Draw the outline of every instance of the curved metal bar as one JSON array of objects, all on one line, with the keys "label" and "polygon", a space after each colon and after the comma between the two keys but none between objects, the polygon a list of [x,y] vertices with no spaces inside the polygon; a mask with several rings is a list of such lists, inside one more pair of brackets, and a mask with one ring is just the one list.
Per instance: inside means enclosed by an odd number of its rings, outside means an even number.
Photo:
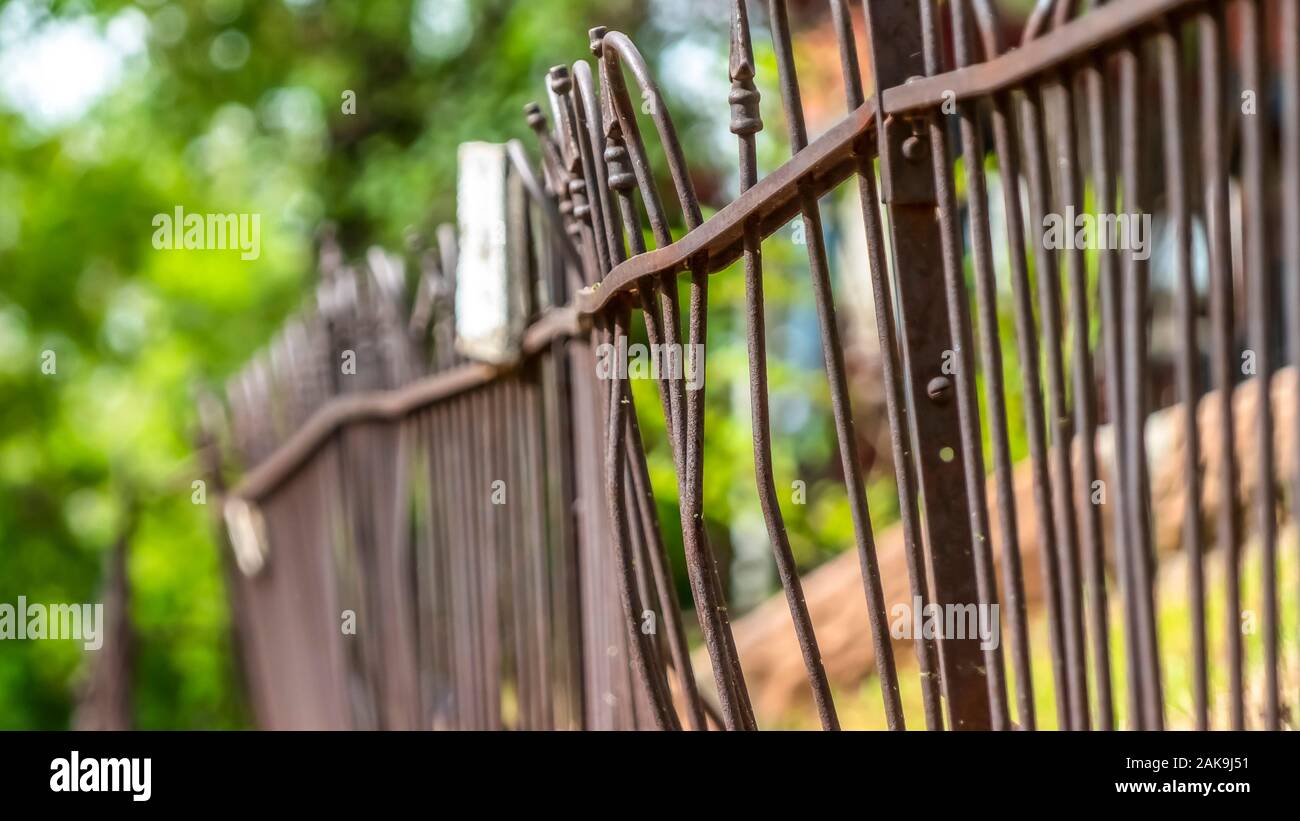
[{"label": "curved metal bar", "polygon": [[577,92],[574,102],[578,122],[586,137],[588,149],[584,154],[584,172],[588,178],[588,189],[594,185],[595,192],[591,197],[593,205],[599,204],[599,212],[593,210],[592,218],[593,228],[601,232],[605,237],[609,267],[600,272],[603,277],[610,268],[626,259],[626,252],[621,235],[612,216],[613,208],[612,197],[608,181],[608,169],[604,155],[606,147],[601,126],[600,105],[590,65],[583,59],[572,64],[572,72]]},{"label": "curved metal bar", "polygon": [[[580,159],[581,186],[570,180],[569,189],[575,199],[574,218],[586,220],[596,243],[601,266],[597,276],[604,276],[614,259],[623,259],[623,235],[615,227],[613,212],[618,210],[611,199],[605,155],[605,142],[594,113],[599,111],[590,68],[584,60],[574,64],[572,75],[562,66],[552,70],[550,76],[566,122],[570,124],[566,138],[566,151],[571,167]],[[639,591],[657,591],[669,630],[669,649],[682,681],[682,688],[694,729],[704,729],[706,722],[702,704],[691,668],[679,611],[672,605],[672,591],[663,575],[668,564],[663,540],[653,515],[638,515],[626,525],[638,555],[644,553],[648,560],[632,562]],[[623,490],[636,500],[638,514],[646,514],[645,503],[639,494],[649,489],[649,475],[632,396],[623,388],[624,417],[626,421],[623,443],[627,477]],[[629,227],[635,251],[639,250],[640,230],[634,225]],[[641,616],[639,610],[625,614],[634,625]],[[635,218],[635,211],[625,202],[623,216]],[[658,652],[657,642],[650,642],[646,649]],[[647,315],[647,327],[653,326],[653,316]],[[652,671],[659,674],[657,659]]]},{"label": "curved metal bar", "polygon": [[707,721],[704,706],[695,677],[674,580],[656,511],[655,501],[635,408],[629,391],[628,398],[627,450],[629,457],[630,494],[636,501],[636,514],[662,617],[667,625],[667,641],[671,662],[677,673],[693,730],[707,730]]},{"label": "curved metal bar", "polygon": [[[693,730],[708,729],[704,707],[694,675],[666,550],[653,504],[653,495],[635,407],[629,393],[627,436],[630,461],[631,492],[638,501],[638,518],[644,545],[663,617],[668,624],[668,644],[672,662],[677,672]],[[618,231],[605,156],[606,147],[599,115],[601,109],[589,64],[584,60],[573,64],[572,71],[578,93],[575,103],[577,122],[584,127],[590,150],[583,155],[590,158],[590,164],[583,162],[589,190],[594,187],[596,193],[590,197],[592,204],[601,203],[601,213],[592,212],[593,227],[605,233],[610,262],[625,259],[622,233]],[[651,289],[645,288],[642,299],[650,306],[644,313],[651,345],[659,341]],[[668,392],[661,387],[659,392],[668,417]]]},{"label": "curved metal bar", "polygon": [[586,286],[594,284],[609,266],[608,251],[605,244],[605,232],[594,224],[592,207],[588,201],[588,176],[590,158],[584,164],[584,155],[590,154],[590,147],[582,137],[572,98],[573,82],[566,65],[552,67],[548,73],[548,86],[549,98],[554,111],[559,139],[559,155],[563,165],[557,176],[563,185],[565,199],[561,200],[561,211],[569,218],[566,227],[567,234],[578,239],[587,253],[584,269]]},{"label": "curved metal bar", "polygon": [[671,117],[662,103],[659,90],[642,55],[628,36],[615,30],[603,33],[601,56],[611,68],[610,77],[614,84],[611,89],[620,108],[620,116],[627,116],[633,120],[632,109],[627,98],[627,89],[618,68],[620,61],[631,70],[650,109],[650,115],[657,129],[674,183],[688,233],[703,222],[697,196],[687,170],[684,154]]},{"label": "curved metal bar", "polygon": [[1021,39],[1022,46],[1039,37],[1048,27],[1056,0],[1037,0],[1035,6],[1026,22]]},{"label": "curved metal bar", "polygon": [[[634,176],[657,243],[671,246],[672,240],[650,169],[643,142],[618,61],[605,57],[605,28],[597,27],[589,32],[592,52],[599,59],[603,93],[601,97],[602,126],[607,145],[605,155],[608,165],[608,185],[617,192],[617,210],[621,211],[630,251],[634,258],[646,251],[637,209],[632,194]],[[651,344],[664,344],[664,350],[675,351],[680,348],[679,301],[676,280],[669,272],[637,287]],[[685,396],[682,381],[664,378],[660,385],[678,477],[685,482],[684,416]],[[618,232],[617,224],[611,221],[612,231]],[[633,173],[628,173],[629,162]]]},{"label": "curved metal bar", "polygon": [[[744,238],[744,266],[746,289],[746,326],[752,430],[752,445],[757,493],[776,565],[806,669],[814,701],[823,729],[839,729],[839,722],[777,496],[772,459],[765,328],[763,275],[760,240],[752,224],[746,226]],[[759,107],[760,96],[754,82],[755,69],[745,0],[733,0],[729,70],[731,85],[729,97],[732,113],[730,129],[738,139],[740,186],[742,193],[757,181],[756,133],[763,128]]]},{"label": "curved metal bar", "polygon": [[567,233],[564,229],[563,217],[538,182],[522,146],[518,141],[512,140],[507,145],[507,154],[525,189],[551,225],[556,231],[561,251],[569,263],[575,266],[581,266],[582,262],[580,255],[568,239]]},{"label": "curved metal bar", "polygon": [[613,269],[598,286],[579,292],[575,302],[582,313],[597,313],[618,295],[634,287],[642,280],[674,274],[690,267],[711,272],[720,270],[741,257],[744,224],[757,222],[761,239],[769,236],[800,213],[799,193],[801,185],[810,184],[819,192],[827,191],[852,175],[856,171],[855,145],[875,127],[875,98],[868,100],[789,160],[711,217],[697,229],[672,244],[630,258]]},{"label": "curved metal bar", "polygon": [[[656,241],[665,246],[672,243],[621,69],[622,62],[628,65],[647,100],[670,166],[688,230],[698,227],[702,220],[676,132],[641,54],[624,34],[597,28],[591,31],[592,52],[601,60],[602,106],[610,184],[616,190],[633,259],[645,251],[625,162],[630,161]],[[754,728],[754,720],[732,636],[716,560],[708,546],[702,515],[702,481],[703,399],[701,390],[686,391],[682,378],[668,378],[667,416],[677,473],[684,549],[697,604],[697,611],[711,659],[725,723],[730,728]],[[648,331],[661,334],[666,351],[681,351],[677,289],[673,271],[656,272],[660,281],[641,293]],[[694,355],[704,344],[707,300],[707,273],[696,269],[692,273],[688,355]],[[652,319],[649,301],[657,291],[660,313],[657,323]],[[683,362],[685,371],[703,367],[703,362]]]},{"label": "curved metal bar", "polygon": [[[640,684],[650,701],[656,726],[660,729],[680,729],[680,724],[666,689],[666,682],[655,643],[638,627],[643,607],[638,590],[634,555],[630,544],[628,510],[625,501],[626,418],[625,414],[627,386],[625,380],[616,372],[610,381],[604,458],[606,489],[616,572],[620,582],[619,590],[625,618],[624,622],[632,663]],[[624,310],[618,309],[611,319],[610,341],[617,347],[625,339],[627,322]]]}]

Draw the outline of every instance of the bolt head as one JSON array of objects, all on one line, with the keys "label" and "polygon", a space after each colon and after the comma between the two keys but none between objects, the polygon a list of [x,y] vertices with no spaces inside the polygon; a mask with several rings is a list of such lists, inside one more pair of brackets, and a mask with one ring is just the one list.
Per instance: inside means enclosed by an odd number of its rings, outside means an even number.
[{"label": "bolt head", "polygon": [[937,376],[930,380],[927,386],[927,394],[930,399],[938,403],[944,403],[950,398],[952,390],[952,384],[949,378],[945,376]]}]

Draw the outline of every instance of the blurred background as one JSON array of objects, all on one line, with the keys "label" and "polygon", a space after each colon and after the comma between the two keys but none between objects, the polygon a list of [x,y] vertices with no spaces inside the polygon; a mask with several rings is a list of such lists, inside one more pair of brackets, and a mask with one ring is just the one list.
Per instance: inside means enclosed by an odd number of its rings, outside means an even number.
[{"label": "blurred background", "polygon": [[[257,350],[314,287],[317,229],[331,222],[346,256],[376,244],[400,251],[409,235],[455,219],[455,148],[461,141],[521,139],[536,146],[521,113],[525,101],[544,98],[544,74],[551,65],[587,56],[587,29],[599,23],[631,34],[658,72],[706,205],[716,208],[735,193],[735,148],[724,119],[728,6],[719,0],[368,0],[195,0],[120,2],[7,1],[0,5],[0,602],[102,601],[114,544],[129,543],[125,564],[134,655],[133,724],[141,728],[247,727],[228,635],[229,620],[209,509],[194,502],[193,481],[204,474],[193,453],[195,387],[220,384]],[[839,485],[813,306],[796,273],[806,267],[802,247],[769,242],[769,305],[778,470],[808,481],[808,504],[786,514],[798,558],[810,567],[853,544],[847,505]],[[708,499],[716,543],[730,563],[733,601],[744,612],[778,588],[752,487],[740,279],[718,277],[711,328]],[[80,643],[69,641],[0,642],[0,728],[67,728],[88,670]],[[262,255],[251,262],[224,251],[155,252],[151,218],[181,205],[189,212],[260,212]],[[775,88],[763,86],[769,126],[761,138],[763,166],[772,169],[788,154]],[[839,80],[833,56],[811,37],[798,39],[806,90],[819,72]],[[842,114],[838,81],[805,100],[814,132]],[[814,33],[825,23],[825,3],[792,3],[795,24]],[[776,73],[768,39],[756,31],[762,82]],[[672,498],[671,466],[655,452],[655,483]],[[56,353],[55,373],[40,369],[44,351]],[[892,502],[882,499],[873,509],[888,522]],[[355,93],[355,114],[342,113],[347,91]]]},{"label": "blurred background", "polygon": [[[707,215],[737,195],[736,148],[726,118],[729,3],[724,0],[141,0],[133,2],[9,0],[0,5],[0,602],[100,602],[115,584],[128,588],[132,660],[131,725],[142,729],[249,727],[233,650],[212,515],[192,484],[205,474],[194,454],[196,390],[222,385],[314,290],[318,237],[326,224],[349,259],[377,245],[399,253],[455,216],[456,146],[463,141],[521,139],[531,152],[536,144],[521,112],[526,101],[544,99],[547,68],[587,56],[587,29],[598,24],[629,33],[648,58],[676,120]],[[853,532],[839,468],[804,251],[791,225],[764,243],[775,466],[779,488],[805,482],[806,504],[782,505],[795,556],[806,572],[853,548]],[[711,280],[705,508],[737,617],[755,611],[779,588],[753,483],[742,278],[724,272]],[[875,528],[885,532],[897,514],[856,193],[847,187],[823,203]],[[76,641],[0,642],[0,729],[74,726],[90,658]],[[844,114],[839,69],[825,1],[791,0],[797,61],[812,138]],[[152,217],[181,205],[188,212],[261,213],[261,255],[247,262],[229,251],[154,251]],[[789,156],[771,45],[760,3],[751,3],[765,126],[759,138],[760,169],[768,173]],[[808,722],[797,652],[773,666],[796,671],[770,706],[796,727]],[[663,522],[678,522],[671,460],[662,446],[648,452]],[[879,689],[863,679],[871,661],[857,659],[846,679],[879,714]],[[866,644],[865,622],[822,639],[830,662],[838,644]],[[677,526],[666,526],[682,602],[689,603]],[[1005,0],[1004,21],[1017,31],[1033,0]],[[1011,394],[1013,454],[1027,453],[1016,396]],[[663,442],[661,417],[642,414],[647,442]],[[657,406],[651,381],[633,382],[643,408]],[[860,54],[866,54],[859,4],[854,4]],[[1015,357],[1007,353],[1007,384],[1018,384]],[[1009,318],[1002,329],[1004,352],[1015,348]],[[42,371],[46,351],[57,355],[53,373]],[[129,545],[114,577],[116,545]]]}]

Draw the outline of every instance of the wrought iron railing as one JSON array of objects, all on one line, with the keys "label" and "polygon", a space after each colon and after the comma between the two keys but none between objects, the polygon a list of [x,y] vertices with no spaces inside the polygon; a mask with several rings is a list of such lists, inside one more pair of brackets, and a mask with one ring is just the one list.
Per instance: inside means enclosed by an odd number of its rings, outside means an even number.
[{"label": "wrought iron railing", "polygon": [[[489,599],[541,570],[483,563],[525,540],[534,562],[567,538],[579,568],[563,599],[588,653],[602,641],[625,649],[633,675],[620,721],[595,722],[591,699],[610,685],[579,660],[586,710],[574,726],[757,727],[702,506],[706,446],[702,389],[688,378],[705,367],[710,276],[742,261],[756,488],[819,719],[827,730],[840,725],[774,488],[767,379],[762,242],[793,218],[802,218],[839,452],[855,535],[886,720],[892,729],[907,727],[854,425],[819,198],[852,179],[858,188],[875,313],[910,589],[915,601],[940,607],[999,607],[1009,647],[964,635],[913,640],[925,727],[1031,729],[1040,724],[1032,659],[1046,650],[1059,727],[1162,729],[1170,706],[1159,646],[1174,631],[1189,631],[1192,726],[1283,726],[1287,655],[1280,645],[1277,498],[1284,485],[1295,507],[1297,452],[1275,461],[1275,440],[1300,448],[1300,428],[1276,435],[1270,391],[1280,356],[1300,363],[1300,12],[1291,0],[1123,0],[1077,10],[1070,0],[1041,1],[1012,49],[991,0],[829,0],[847,113],[815,140],[808,140],[785,0],[766,3],[791,158],[760,180],[755,145],[763,129],[748,13],[760,4],[732,1],[729,106],[739,154],[740,196],[705,221],[670,112],[648,64],[625,34],[593,28],[589,61],[553,68],[547,79],[553,126],[536,104],[526,114],[539,139],[543,175],[529,190],[570,248],[567,276],[579,286],[567,308],[549,308],[525,346],[555,368],[567,343],[570,382],[548,378],[547,412],[518,416],[519,378],[470,364],[387,393],[335,399],[284,442],[244,479],[234,496],[260,501],[347,430],[377,424],[422,430],[412,441],[432,466],[431,540],[419,550],[446,551],[472,533],[468,575]],[[1187,624],[1163,624],[1155,597],[1157,558],[1147,422],[1152,410],[1152,262],[1171,271],[1172,366],[1180,417]],[[569,454],[559,498],[532,487],[537,505],[581,503],[578,538],[551,533],[559,518],[466,521],[457,514],[468,502],[440,478],[489,476],[475,456],[527,469],[520,482],[540,481],[533,449],[543,439],[547,456]],[[671,578],[637,414],[661,412],[675,475],[686,566],[713,687],[696,681]],[[472,647],[417,666],[456,677],[460,726],[501,726],[500,669],[542,687],[549,677],[532,664],[556,637],[542,636],[488,662]],[[686,356],[684,373],[658,376],[658,411],[636,407],[625,376],[591,379],[593,346],[625,344],[637,310],[650,342]],[[1139,248],[1054,241],[1047,227],[1066,215],[1115,220],[1159,217],[1170,248],[1152,258]],[[1033,646],[1011,430],[1026,437],[1046,647]],[[1249,670],[1243,654],[1241,573],[1247,554],[1259,556],[1263,661]],[[1216,489],[1213,544],[1224,566],[1225,621],[1207,625],[1208,484]],[[1251,478],[1242,486],[1233,399],[1253,384]],[[645,100],[675,196],[661,196],[637,117]],[[864,10],[873,93],[866,94],[854,37],[854,8]],[[426,608],[458,593],[435,569],[415,597]],[[1226,668],[1226,717],[1217,723],[1211,666]],[[497,640],[460,636],[429,615],[439,647]],[[542,689],[528,691],[529,726],[545,726]],[[619,610],[594,605],[604,579],[617,588]],[[658,606],[664,634],[640,630],[642,612]],[[603,476],[603,511],[592,506],[594,476]],[[1003,347],[998,329],[1007,315],[1016,345]],[[455,445],[492,429],[479,451]],[[1280,416],[1300,425],[1293,392]],[[468,620],[464,630],[492,632],[501,625]],[[1197,330],[1200,302],[1208,302],[1208,331]],[[1204,457],[1202,435],[1214,437],[1214,464]],[[571,419],[554,405],[563,399],[580,409]]]}]

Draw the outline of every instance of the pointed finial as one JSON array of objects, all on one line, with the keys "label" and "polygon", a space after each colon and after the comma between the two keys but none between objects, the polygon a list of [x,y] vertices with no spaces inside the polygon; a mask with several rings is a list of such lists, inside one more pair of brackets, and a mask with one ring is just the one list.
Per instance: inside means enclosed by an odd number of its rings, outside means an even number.
[{"label": "pointed finial", "polygon": [[745,0],[733,0],[733,8],[729,70],[731,89],[728,99],[732,109],[731,132],[738,135],[749,135],[760,131],[763,126],[759,109],[760,95],[754,84],[755,68]]}]

